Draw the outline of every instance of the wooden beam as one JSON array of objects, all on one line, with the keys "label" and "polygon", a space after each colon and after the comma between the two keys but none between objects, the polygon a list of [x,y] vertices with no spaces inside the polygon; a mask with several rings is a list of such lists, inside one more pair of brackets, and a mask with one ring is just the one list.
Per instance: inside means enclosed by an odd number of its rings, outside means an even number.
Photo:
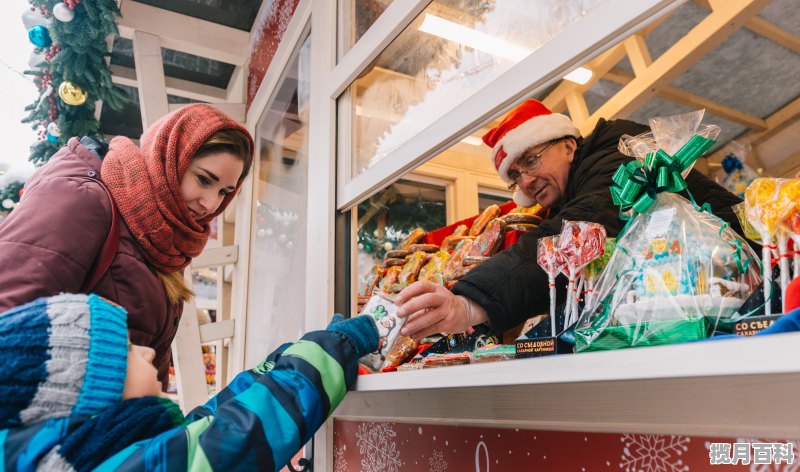
[{"label": "wooden beam", "polygon": [[204,344],[217,340],[233,337],[235,328],[235,321],[232,319],[228,319],[224,320],[205,324],[199,326],[200,342]]},{"label": "wooden beam", "polygon": [[[227,91],[221,88],[210,86],[189,81],[165,76],[166,94],[209,103],[222,103],[226,101],[227,97]],[[110,68],[112,75],[112,82],[121,85],[133,87],[137,87],[137,74],[135,69],[120,66],[111,64]]]},{"label": "wooden beam", "polygon": [[643,36],[639,34],[634,34],[623,41],[623,45],[633,69],[635,75],[643,74],[652,63],[652,58]]},{"label": "wooden beam", "polygon": [[229,81],[226,92],[226,101],[232,103],[246,102],[246,91],[247,67],[241,66],[237,66],[234,71]]},{"label": "wooden beam", "polygon": [[796,53],[800,53],[800,37],[790,32],[780,28],[757,15],[748,21],[745,25],[749,30],[774,42]]},{"label": "wooden beam", "polygon": [[[741,142],[752,146],[755,159],[752,166],[755,168],[764,167],[762,162],[757,156],[757,146],[771,137],[798,119],[800,119],[800,97],[799,97],[765,119],[766,127],[765,131],[755,132],[751,132],[735,139]],[[713,161],[722,161],[724,148],[721,148],[708,158]],[[749,161],[752,156],[748,156]]]},{"label": "wooden beam", "polygon": [[[246,113],[246,105],[243,103],[214,103],[212,105],[231,116],[232,118],[241,123],[244,124]],[[169,111],[172,112],[190,104],[182,103],[169,104]]]},{"label": "wooden beam", "polygon": [[134,60],[137,68],[140,72],[137,76],[137,84],[143,129],[147,128],[169,112],[161,50],[160,37],[140,31],[135,31],[133,37],[133,46]]},{"label": "wooden beam", "polygon": [[666,87],[712,49],[721,43],[766,5],[769,0],[725,0],[727,2],[711,4],[715,9],[693,29],[679,40],[648,67],[596,111],[580,128],[583,134],[590,132],[600,118],[610,119],[627,117],[654,96],[656,92]]},{"label": "wooden beam", "polygon": [[218,266],[230,264],[235,264],[238,260],[238,245],[233,245],[207,249],[205,249],[200,255],[193,259],[191,265],[193,270],[206,267]]},{"label": "wooden beam", "polygon": [[[767,129],[766,121],[757,117],[740,111],[734,108],[724,105],[674,87],[665,87],[657,92],[657,96],[695,109],[703,108],[714,115],[727,120],[744,125],[753,130],[760,131]],[[614,68],[605,75],[604,78],[622,85],[626,85],[634,78],[631,74],[619,68]]]},{"label": "wooden beam", "polygon": [[566,107],[565,98],[574,91],[584,92],[593,86],[599,79],[603,75],[625,57],[625,50],[623,45],[619,44],[611,48],[597,57],[588,62],[584,66],[593,72],[592,78],[584,85],[577,84],[563,79],[542,101],[544,104],[554,112],[559,113],[563,111]]},{"label": "wooden beam", "polygon": [[250,34],[244,31],[147,5],[130,0],[122,0],[120,8],[122,15],[118,24],[120,35],[125,38],[132,39],[134,31],[141,31],[162,37],[162,47],[239,66],[244,65],[247,58]]},{"label": "wooden beam", "polygon": [[575,90],[566,96],[566,104],[569,111],[570,117],[575,124],[577,125],[588,119],[589,115],[588,107],[582,92]]}]

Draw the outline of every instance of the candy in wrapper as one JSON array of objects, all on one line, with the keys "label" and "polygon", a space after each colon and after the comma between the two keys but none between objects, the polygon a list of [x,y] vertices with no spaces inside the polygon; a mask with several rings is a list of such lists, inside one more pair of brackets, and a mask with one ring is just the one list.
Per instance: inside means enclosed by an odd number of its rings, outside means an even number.
[{"label": "candy in wrapper", "polygon": [[378,285],[379,290],[383,292],[388,292],[389,287],[397,283],[398,278],[401,271],[403,267],[395,265],[387,269],[383,277],[380,281]]},{"label": "candy in wrapper", "polygon": [[363,276],[359,286],[358,297],[369,297],[383,275],[384,270],[380,265],[375,265]]},{"label": "candy in wrapper", "polygon": [[384,262],[384,266],[388,268],[394,266],[401,266],[405,265],[407,259],[403,258],[391,258],[389,259],[385,259]]},{"label": "candy in wrapper", "polygon": [[482,234],[474,240],[468,256],[478,256],[489,257],[496,253],[503,243],[503,237],[505,233],[505,222],[500,219],[493,219],[486,227]]},{"label": "candy in wrapper", "polygon": [[410,250],[392,250],[385,253],[384,259],[403,259],[410,254]]},{"label": "candy in wrapper", "polygon": [[423,265],[424,261],[424,252],[418,251],[410,255],[402,269],[398,277],[398,283],[405,285],[409,285],[415,281],[419,272]]},{"label": "candy in wrapper", "polygon": [[538,215],[542,210],[541,205],[537,204],[531,207],[520,207],[518,206],[511,210],[510,214],[525,214]]},{"label": "candy in wrapper", "polygon": [[418,251],[429,253],[434,253],[439,250],[439,246],[431,244],[414,244],[409,246],[409,251],[412,253]]},{"label": "candy in wrapper", "polygon": [[529,224],[509,224],[505,227],[507,231],[519,231],[526,232],[534,229],[538,226],[537,225]]},{"label": "candy in wrapper", "polygon": [[376,292],[367,303],[361,313],[363,315],[370,315],[375,322],[378,331],[379,339],[379,348],[377,353],[370,354],[361,358],[360,362],[375,370],[382,368],[389,352],[390,352],[400,335],[400,331],[406,319],[397,317],[396,313],[399,307],[394,302],[394,297],[378,292]]},{"label": "candy in wrapper", "polygon": [[459,243],[464,240],[472,240],[475,238],[471,236],[449,236],[444,238],[441,246],[441,250],[452,252]]},{"label": "candy in wrapper", "polygon": [[423,369],[457,365],[470,364],[470,354],[466,352],[453,354],[449,353],[445,354],[431,354],[423,359]]},{"label": "candy in wrapper", "polygon": [[458,226],[457,226],[453,232],[450,236],[466,236],[468,235],[469,227],[466,225],[462,224]]},{"label": "candy in wrapper", "polygon": [[499,216],[500,216],[501,211],[498,205],[492,205],[487,208],[476,218],[471,227],[469,233],[470,236],[477,236],[481,234],[489,223],[491,221]]},{"label": "candy in wrapper", "polygon": [[468,255],[473,243],[471,240],[463,240],[456,248],[451,255],[445,267],[443,274],[445,280],[449,285],[454,279],[455,273],[461,269],[464,257]]},{"label": "candy in wrapper", "polygon": [[426,233],[422,228],[415,228],[411,233],[398,244],[397,249],[400,250],[408,250],[410,245],[415,244],[422,240]]},{"label": "candy in wrapper", "polygon": [[438,283],[443,282],[443,271],[450,256],[448,252],[444,251],[439,251],[434,254],[428,262],[420,271],[418,278],[418,281]]},{"label": "candy in wrapper", "polygon": [[509,225],[514,224],[518,224],[537,225],[541,223],[542,219],[540,216],[532,214],[520,213],[509,213],[499,218]]},{"label": "candy in wrapper", "polygon": [[482,363],[512,360],[516,358],[516,345],[492,345],[490,346],[480,347],[471,353],[471,363]]},{"label": "candy in wrapper", "polygon": [[404,335],[399,335],[392,348],[388,352],[382,367],[383,370],[391,367],[396,367],[400,365],[413,355],[419,345],[419,341]]}]

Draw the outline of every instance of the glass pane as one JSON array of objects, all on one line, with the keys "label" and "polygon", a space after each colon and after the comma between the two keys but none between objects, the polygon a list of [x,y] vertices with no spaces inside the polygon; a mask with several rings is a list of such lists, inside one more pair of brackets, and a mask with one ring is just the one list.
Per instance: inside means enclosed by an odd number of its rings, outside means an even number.
[{"label": "glass pane", "polygon": [[557,35],[605,0],[576,0],[557,2],[533,2],[521,0],[435,0],[389,45],[366,71],[350,87],[346,93],[351,103],[340,120],[352,120],[351,151],[353,158],[349,173],[351,177],[359,175],[484,86]]},{"label": "glass pane", "polygon": [[347,50],[355,44],[394,0],[347,0],[349,11],[346,16],[349,32],[345,34],[348,39]]},{"label": "glass pane", "polygon": [[419,227],[426,231],[437,229],[446,225],[445,187],[405,180],[400,180],[358,205],[358,269],[359,279],[376,264],[381,264],[387,251],[394,249],[402,239],[409,235],[412,230]]},{"label": "glass pane", "polygon": [[478,198],[479,196],[478,204],[479,202],[479,211],[482,212],[487,208],[494,204],[499,206],[507,203],[512,200],[511,193],[507,196],[503,196],[495,194],[479,193]]},{"label": "glass pane", "polygon": [[251,250],[252,273],[248,309],[246,341],[246,364],[248,368],[263,360],[264,356],[284,342],[296,340],[303,334],[304,326],[305,273],[308,155],[308,130],[309,108],[308,97],[310,46],[310,35],[299,47],[260,122],[257,131],[260,158],[255,181],[257,198],[252,221]]}]

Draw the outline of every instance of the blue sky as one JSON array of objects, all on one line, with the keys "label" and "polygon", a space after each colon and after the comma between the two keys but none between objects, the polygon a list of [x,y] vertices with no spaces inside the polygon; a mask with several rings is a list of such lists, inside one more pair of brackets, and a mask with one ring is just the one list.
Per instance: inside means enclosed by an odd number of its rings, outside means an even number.
[{"label": "blue sky", "polygon": [[26,30],[21,20],[22,14],[31,7],[26,0],[4,0],[3,5],[4,14],[0,16],[0,144],[3,148],[0,152],[0,170],[8,168],[7,174],[0,177],[0,184],[10,178],[25,178],[33,172],[34,167],[27,159],[30,145],[38,138],[29,125],[20,123],[21,118],[25,116],[24,107],[33,102],[37,97],[37,89],[31,80],[21,74],[27,67],[28,60],[34,47],[28,39]]}]

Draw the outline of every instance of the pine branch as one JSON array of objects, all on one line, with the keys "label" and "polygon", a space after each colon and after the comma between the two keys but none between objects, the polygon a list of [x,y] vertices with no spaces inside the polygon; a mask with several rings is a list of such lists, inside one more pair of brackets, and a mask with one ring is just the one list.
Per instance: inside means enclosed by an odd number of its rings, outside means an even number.
[{"label": "pine branch", "polygon": [[[105,106],[118,110],[123,107],[126,96],[123,90],[113,84],[106,59],[109,55],[107,38],[118,34],[116,19],[121,15],[115,0],[86,0],[75,5],[73,21],[62,22],[52,17],[48,23],[48,30],[53,41],[61,49],[49,60],[43,61],[26,74],[32,75],[40,91],[36,102],[24,108],[29,114],[21,121],[29,124],[39,132],[40,140],[32,145],[29,160],[38,166],[47,162],[54,152],[74,136],[89,136],[98,137],[100,126],[94,115],[97,100],[102,100]],[[74,106],[66,104],[58,95],[58,89],[63,81],[68,81],[87,92],[87,99],[83,104]],[[58,0],[29,0],[30,4],[38,10],[47,12],[48,18]],[[45,140],[44,128],[55,120],[61,132],[55,144]],[[51,53],[50,48],[41,48],[37,52]],[[53,85],[49,88],[45,85],[48,80]]]}]

